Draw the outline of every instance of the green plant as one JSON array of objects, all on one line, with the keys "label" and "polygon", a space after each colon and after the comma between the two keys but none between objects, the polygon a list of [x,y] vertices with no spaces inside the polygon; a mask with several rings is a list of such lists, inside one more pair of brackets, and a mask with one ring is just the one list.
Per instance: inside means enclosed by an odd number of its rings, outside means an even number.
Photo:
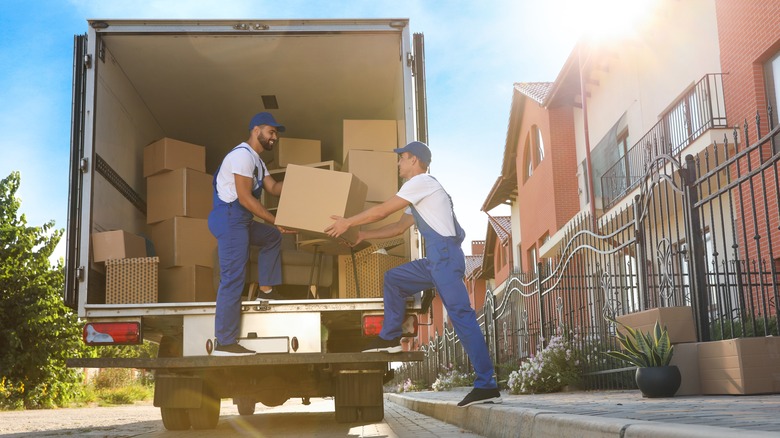
[{"label": "green plant", "polygon": [[507,383],[508,389],[513,393],[532,393],[536,394],[556,392],[561,391],[565,386],[578,384],[581,379],[582,362],[580,357],[581,353],[576,349],[571,347],[568,341],[561,336],[553,336],[547,345],[536,355],[522,362],[519,369],[510,373]]},{"label": "green plant", "polygon": [[644,333],[619,322],[613,319],[608,319],[612,322],[624,328],[625,334],[621,333],[619,330],[616,336],[623,350],[624,351],[609,351],[605,353],[614,358],[619,359],[639,367],[651,367],[668,366],[671,360],[673,353],[673,348],[666,327],[661,328],[657,320],[652,332]]},{"label": "green plant", "polygon": [[466,386],[471,386],[475,378],[475,373],[464,373],[455,368],[451,363],[450,365],[443,370],[443,372],[438,375],[436,380],[431,387],[434,391],[444,391],[455,387]]}]

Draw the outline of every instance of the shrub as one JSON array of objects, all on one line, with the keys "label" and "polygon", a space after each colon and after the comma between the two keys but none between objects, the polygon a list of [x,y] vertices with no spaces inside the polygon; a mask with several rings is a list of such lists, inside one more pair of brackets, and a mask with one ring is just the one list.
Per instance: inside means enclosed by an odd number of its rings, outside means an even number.
[{"label": "shrub", "polygon": [[451,364],[443,370],[443,372],[438,375],[436,380],[432,385],[432,389],[435,391],[445,391],[455,387],[464,386],[471,386],[475,378],[475,374],[473,372],[469,373],[465,373],[458,370]]},{"label": "shrub", "polygon": [[410,392],[419,391],[427,389],[424,383],[417,381],[413,382],[410,378],[408,378],[399,384],[397,388],[397,392],[401,393],[402,392]]},{"label": "shrub", "polygon": [[568,342],[561,336],[553,336],[547,346],[538,354],[521,363],[519,370],[511,372],[507,383],[509,391],[515,394],[524,393],[548,393],[560,391],[565,386],[579,384],[581,377],[581,367],[582,363],[579,352],[571,347]]}]

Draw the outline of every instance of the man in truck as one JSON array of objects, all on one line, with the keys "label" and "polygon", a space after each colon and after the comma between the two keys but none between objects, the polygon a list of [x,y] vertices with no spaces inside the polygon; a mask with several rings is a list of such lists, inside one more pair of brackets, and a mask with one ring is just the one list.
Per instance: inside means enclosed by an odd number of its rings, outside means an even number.
[{"label": "man in truck", "polygon": [[502,403],[501,398],[494,375],[494,367],[474,311],[471,306],[464,281],[465,257],[461,247],[465,234],[454,214],[451,197],[434,177],[427,173],[431,158],[431,150],[423,143],[415,141],[393,151],[399,155],[398,165],[400,177],[406,181],[396,195],[384,202],[351,217],[332,216],[335,222],[324,230],[332,237],[338,237],[350,228],[379,221],[404,208],[405,212],[397,222],[374,230],[360,231],[355,244],[368,239],[381,239],[400,235],[412,225],[416,224],[425,241],[426,257],[403,264],[386,272],[384,278],[384,321],[380,334],[364,352],[383,352],[395,353],[403,351],[400,342],[406,306],[406,298],[433,287],[437,289],[455,329],[472,363],[476,373],[474,388],[457,406],[467,406],[479,403]]},{"label": "man in truck", "polygon": [[[208,219],[209,230],[217,238],[220,273],[220,281],[217,294],[215,316],[215,330],[216,344],[213,351],[214,356],[230,356],[251,355],[257,353],[237,343],[240,331],[241,298],[245,284],[246,266],[249,256],[250,245],[259,246],[258,269],[259,296],[265,299],[278,299],[278,295],[271,288],[281,283],[281,231],[274,226],[275,217],[258,201],[263,188],[272,195],[279,196],[284,183],[275,181],[270,175],[259,154],[264,151],[271,151],[278,141],[278,134],[286,129],[268,112],[260,112],[250,120],[248,139],[232,149],[224,158],[213,179],[213,208]],[[253,216],[261,218],[265,223],[254,221]]]}]

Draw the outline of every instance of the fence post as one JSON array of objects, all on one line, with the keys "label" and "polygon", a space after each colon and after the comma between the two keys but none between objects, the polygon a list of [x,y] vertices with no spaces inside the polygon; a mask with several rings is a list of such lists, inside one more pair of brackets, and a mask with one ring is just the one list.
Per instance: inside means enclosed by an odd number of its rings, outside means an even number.
[{"label": "fence post", "polygon": [[646,267],[645,258],[647,254],[642,216],[644,213],[642,206],[643,202],[641,195],[635,195],[633,204],[635,228],[635,243],[637,278],[638,282],[639,296],[641,300],[640,306],[640,310],[646,310],[649,299],[649,291],[647,285]]},{"label": "fence post", "polygon": [[543,263],[537,261],[536,278],[537,288],[539,296],[539,303],[540,325],[540,331],[542,339],[541,347],[544,348],[547,344],[547,335],[545,315],[544,299],[544,295],[542,287],[542,275]]},{"label": "fence post", "polygon": [[689,246],[688,250],[691,296],[694,318],[697,328],[699,342],[710,341],[709,320],[709,299],[706,282],[706,267],[705,248],[703,240],[701,222],[699,212],[695,205],[698,201],[698,193],[695,186],[696,176],[696,170],[693,155],[686,155],[685,160],[685,166],[682,172],[683,180],[685,187],[685,213],[688,217],[686,230]]}]

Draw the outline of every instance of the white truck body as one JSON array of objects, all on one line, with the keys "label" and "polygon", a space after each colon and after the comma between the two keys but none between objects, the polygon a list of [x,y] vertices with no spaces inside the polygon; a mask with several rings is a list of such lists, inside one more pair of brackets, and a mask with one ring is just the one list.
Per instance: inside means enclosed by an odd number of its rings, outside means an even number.
[{"label": "white truck body", "polygon": [[[160,358],[145,360],[73,360],[71,366],[150,368],[158,370],[155,399],[168,429],[205,428],[216,426],[212,401],[231,396],[247,414],[257,400],[273,406],[291,397],[336,396],[338,421],[382,418],[381,386],[391,361],[421,360],[421,352],[395,354],[359,353],[361,316],[383,312],[381,293],[371,292],[372,298],[337,298],[280,300],[258,303],[246,301],[242,306],[242,342],[265,354],[237,358],[210,357],[207,344],[213,337],[215,302],[105,304],[100,295],[105,281],[100,264],[92,262],[91,233],[117,229],[147,236],[145,208],[146,185],[143,173],[143,147],[166,136],[206,147],[206,173],[213,174],[228,151],[246,139],[246,126],[251,115],[268,109],[287,129],[284,136],[321,139],[323,160],[342,161],[342,120],[398,120],[400,144],[417,139],[425,141],[426,131],[422,35],[410,35],[408,19],[368,20],[89,20],[89,33],[75,38],[72,147],[65,299],[86,322],[138,321],[145,339],[162,343]],[[417,236],[411,229],[406,237],[410,257],[416,257]],[[421,309],[419,296],[407,306],[411,315]],[[369,391],[351,389],[356,386],[374,388]],[[193,391],[199,396],[184,397]]]}]

